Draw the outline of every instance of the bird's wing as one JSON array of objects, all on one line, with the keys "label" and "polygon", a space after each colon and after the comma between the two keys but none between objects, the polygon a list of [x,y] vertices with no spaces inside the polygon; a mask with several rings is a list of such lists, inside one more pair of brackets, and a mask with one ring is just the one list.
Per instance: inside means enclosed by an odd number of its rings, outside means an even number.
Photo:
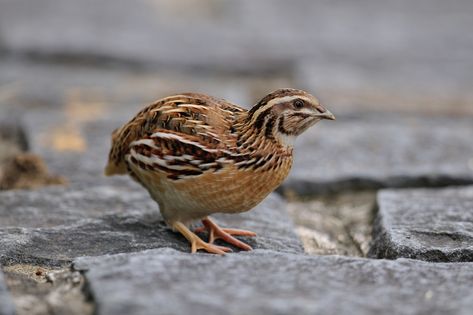
[{"label": "bird's wing", "polygon": [[234,154],[226,149],[219,148],[214,144],[204,143],[197,137],[162,129],[159,129],[148,137],[135,141],[130,144],[130,151],[127,157],[128,162],[132,164],[136,167],[144,171],[152,171],[166,173],[167,177],[174,180],[181,179],[191,176],[196,176],[208,171],[216,172],[226,166],[224,164],[234,161],[227,158]]},{"label": "bird's wing", "polygon": [[206,170],[217,169],[224,163],[223,155],[229,154],[236,140],[236,136],[233,132],[232,127],[238,116],[247,111],[235,105],[201,94],[181,94],[162,99],[140,111],[132,120],[112,134],[112,146],[106,171],[108,175],[126,173],[126,159],[150,170],[150,164],[154,165],[156,170],[167,172],[170,177],[177,177],[177,170],[180,174],[197,175]]}]

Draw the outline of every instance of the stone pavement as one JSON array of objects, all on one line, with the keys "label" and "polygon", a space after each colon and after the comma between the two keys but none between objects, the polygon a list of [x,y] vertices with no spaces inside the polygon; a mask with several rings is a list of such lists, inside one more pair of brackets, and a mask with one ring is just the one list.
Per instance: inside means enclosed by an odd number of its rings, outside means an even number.
[{"label": "stone pavement", "polygon": [[366,314],[469,314],[473,306],[473,291],[470,286],[473,279],[473,264],[436,264],[404,259],[394,261],[359,259],[337,256],[311,256],[280,253],[268,250],[257,250],[252,253],[244,253],[219,257],[202,254],[193,256],[170,249],[157,249],[139,253],[77,258],[74,262],[74,269],[85,270],[85,275],[89,280],[91,292],[96,296],[97,308],[101,314],[151,314],[158,309],[160,314]]},{"label": "stone pavement", "polygon": [[[0,180],[11,167],[3,161],[33,153],[44,159],[50,174],[43,167],[38,186],[52,183],[49,178],[66,185],[27,190],[0,190],[0,314],[174,314],[470,314],[473,307],[473,150],[472,37],[471,1],[405,0],[389,3],[372,0],[352,1],[198,1],[142,1],[0,0]],[[223,225],[256,230],[258,237],[244,239],[256,249],[252,252],[234,252],[223,257],[199,253],[191,256],[186,239],[166,228],[156,205],[139,185],[125,177],[105,178],[102,173],[107,157],[111,132],[153,99],[181,91],[198,91],[218,96],[248,107],[271,90],[287,86],[304,88],[316,94],[337,117],[337,122],[323,122],[302,136],[295,149],[296,159],[291,175],[281,188],[248,214],[214,216]]]},{"label": "stone pavement", "polygon": [[400,257],[406,257],[430,261],[456,262],[461,261],[473,261],[473,186],[463,187],[464,188],[428,189],[385,190],[378,194],[378,204],[379,208],[378,215],[374,228],[376,237],[371,248],[370,257],[394,259]]},{"label": "stone pavement", "polygon": [[[121,188],[110,186],[92,186],[84,189],[76,188],[45,188],[39,191],[11,191],[2,193],[0,203],[0,263],[4,265],[18,264],[27,262],[34,265],[59,266],[68,264],[74,258],[80,256],[92,256],[137,251],[154,248],[167,247],[186,252],[190,250],[188,242],[180,235],[168,229],[159,214],[157,204],[149,198],[148,193],[142,189]],[[291,253],[301,253],[303,250],[286,211],[284,201],[276,195],[271,195],[252,212],[239,215],[219,215],[214,217],[225,226],[234,226],[255,231],[259,236],[246,240],[250,245],[259,248]]]}]

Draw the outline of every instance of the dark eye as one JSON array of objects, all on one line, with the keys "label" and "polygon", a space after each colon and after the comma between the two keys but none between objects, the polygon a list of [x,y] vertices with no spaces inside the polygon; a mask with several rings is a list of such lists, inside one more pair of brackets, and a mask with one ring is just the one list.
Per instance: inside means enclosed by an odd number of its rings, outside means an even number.
[{"label": "dark eye", "polygon": [[294,101],[294,104],[295,108],[302,108],[304,105],[304,101],[300,99],[298,99]]}]

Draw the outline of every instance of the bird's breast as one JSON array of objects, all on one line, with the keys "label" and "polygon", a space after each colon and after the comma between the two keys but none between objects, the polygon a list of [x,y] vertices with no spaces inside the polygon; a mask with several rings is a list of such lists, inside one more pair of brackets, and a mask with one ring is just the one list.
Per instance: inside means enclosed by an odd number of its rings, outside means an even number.
[{"label": "bird's breast", "polygon": [[268,165],[263,168],[252,168],[242,169],[235,165],[230,165],[215,173],[208,173],[181,181],[177,181],[173,184],[176,190],[184,192],[188,197],[201,207],[203,211],[209,211],[209,214],[215,212],[232,213],[248,211],[262,201],[265,197],[282,183],[289,173],[292,163],[292,157],[284,157],[278,164]]}]

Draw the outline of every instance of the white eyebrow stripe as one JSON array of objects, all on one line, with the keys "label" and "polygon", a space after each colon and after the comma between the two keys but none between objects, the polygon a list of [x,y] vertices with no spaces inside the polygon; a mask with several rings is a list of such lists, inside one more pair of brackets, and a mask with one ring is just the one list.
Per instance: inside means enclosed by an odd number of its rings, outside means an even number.
[{"label": "white eyebrow stripe", "polygon": [[252,121],[253,123],[260,114],[261,113],[271,107],[275,105],[275,104],[289,102],[296,99],[302,99],[310,103],[310,99],[308,97],[300,95],[292,95],[290,96],[278,97],[271,100],[265,105],[260,108],[254,113],[252,117]]}]

